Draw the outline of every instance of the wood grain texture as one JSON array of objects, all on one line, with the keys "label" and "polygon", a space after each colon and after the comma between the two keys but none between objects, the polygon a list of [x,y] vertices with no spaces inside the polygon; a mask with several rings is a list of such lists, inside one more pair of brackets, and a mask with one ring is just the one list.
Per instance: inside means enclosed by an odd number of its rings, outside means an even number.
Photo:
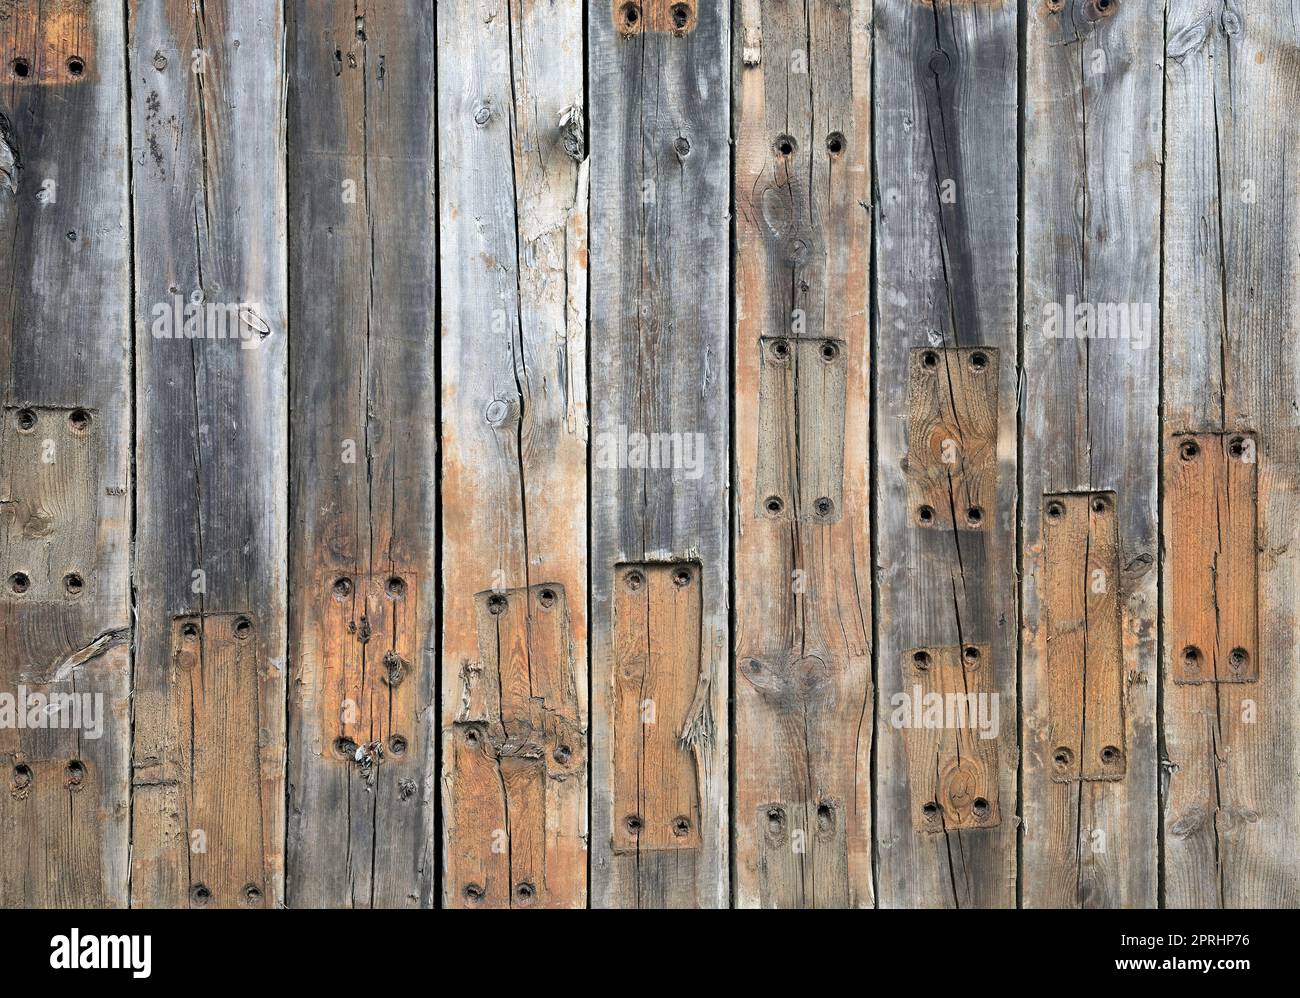
[{"label": "wood grain texture", "polygon": [[435,890],[434,809],[437,570],[433,527],[437,519],[435,322],[436,268],[434,14],[431,8],[391,2],[302,2],[288,4],[288,132],[291,323],[303,335],[292,352],[291,556],[288,902],[291,907],[431,907]]},{"label": "wood grain texture", "polygon": [[[586,693],[587,689],[586,558],[586,173],[584,153],[581,7],[498,0],[483,4],[466,0],[437,6],[443,455],[442,803],[445,811],[443,904],[582,907],[586,900]],[[523,665],[485,659],[476,600],[488,590],[505,597]],[[523,683],[524,701],[504,702],[489,712],[470,707],[474,686],[495,676]],[[540,593],[536,586],[555,588],[559,605],[545,609],[531,599],[508,599],[509,592]],[[514,748],[517,739],[546,746],[545,771]],[[567,615],[564,646],[548,643],[545,618]],[[548,724],[569,732],[557,743],[545,732]],[[485,723],[488,736],[468,742]]]},{"label": "wood grain texture", "polygon": [[[1157,407],[1159,376],[1159,247],[1161,116],[1160,4],[1067,0],[1059,4],[1032,4],[1027,11],[1024,134],[1023,416],[1022,487],[1024,634],[1022,669],[1023,765],[1023,842],[1022,901],[1025,907],[1151,907],[1157,902],[1156,773],[1156,685]],[[1053,608],[1044,561],[1043,506],[1049,494],[1113,491],[1119,551],[1125,772],[1123,780],[1056,782],[1047,650]],[[1088,681],[1081,710],[1104,691]]]},{"label": "wood grain texture", "polygon": [[[1300,713],[1300,632],[1295,609],[1300,595],[1300,549],[1295,542],[1300,490],[1300,431],[1297,427],[1297,307],[1300,273],[1295,264],[1300,238],[1293,210],[1300,188],[1294,165],[1300,150],[1297,32],[1293,13],[1274,5],[1178,0],[1169,5],[1164,41],[1167,121],[1163,248],[1165,321],[1163,434],[1167,450],[1178,433],[1254,433],[1258,498],[1258,683],[1181,684],[1172,663],[1182,652],[1168,623],[1175,588],[1166,526],[1162,803],[1165,903],[1170,907],[1294,907],[1300,903],[1300,870],[1294,860],[1296,830],[1300,820],[1300,741],[1295,722]],[[1165,499],[1177,489],[1166,471]],[[1165,521],[1183,511],[1167,503]]]},{"label": "wood grain texture", "polygon": [[[588,7],[588,69],[591,113],[592,461],[591,478],[592,734],[591,902],[598,907],[722,907],[729,902],[728,748],[728,415],[730,386],[728,357],[729,5],[718,0],[700,3],[690,31],[621,33],[607,3],[595,0]],[[695,714],[677,732],[697,756],[701,842],[698,849],[615,851],[613,799],[616,781],[613,733],[614,588],[620,563],[698,562],[702,599],[700,672]],[[682,445],[677,461],[646,463],[617,442],[633,435],[665,434]]]},{"label": "wood grain texture", "polygon": [[736,228],[734,249],[736,398],[734,551],[736,597],[734,799],[735,898],[737,906],[834,907],[871,906],[871,607],[869,511],[869,337],[871,4],[793,4],[754,0],[740,5],[733,33]]},{"label": "wood grain texture", "polygon": [[23,728],[12,712],[0,723],[0,907],[119,907],[127,904],[129,856],[131,436],[129,216],[124,19],[120,7],[82,2],[44,3],[5,3],[0,24],[0,302],[0,693],[22,712],[28,695],[76,699],[43,720],[52,726]]},{"label": "wood grain texture", "polygon": [[[1016,701],[1017,606],[1014,571],[1017,452],[1016,217],[1017,5],[943,2],[876,5],[874,124],[876,232],[875,505],[878,676],[875,799],[879,905],[887,907],[1004,907],[1016,904],[1017,737],[1010,708]],[[930,833],[915,830],[905,733],[889,723],[898,698],[912,686],[904,671],[907,649],[966,645],[988,645],[989,692],[999,695],[1001,725],[997,737],[997,826]],[[981,348],[993,359],[980,376],[997,382],[995,426],[961,406],[948,377],[936,385],[946,417],[958,432],[954,440],[995,440],[995,470],[979,525],[937,529],[921,523],[908,501],[912,464],[923,456],[910,453],[910,390],[913,350]],[[950,490],[948,505],[965,513],[967,501]],[[979,464],[978,446],[968,457]]]},{"label": "wood grain texture", "polygon": [[[280,906],[284,898],[287,396],[284,41],[280,7],[239,2],[131,3],[129,55],[134,206],[136,315],[137,500],[135,585],[138,607],[134,714],[132,876],[131,903],[136,906]],[[191,620],[202,634],[223,627],[230,614],[247,616],[255,646],[199,662],[204,688],[220,700],[239,691],[230,713],[207,722],[189,710],[174,635],[177,620]],[[223,753],[224,763],[206,765],[200,781],[196,760]],[[198,881],[207,852],[210,876]]]}]

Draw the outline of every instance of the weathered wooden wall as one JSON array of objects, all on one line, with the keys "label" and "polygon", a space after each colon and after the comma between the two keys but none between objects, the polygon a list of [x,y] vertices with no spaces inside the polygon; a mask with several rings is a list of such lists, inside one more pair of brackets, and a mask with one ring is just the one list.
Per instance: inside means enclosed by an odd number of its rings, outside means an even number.
[{"label": "weathered wooden wall", "polygon": [[[0,905],[235,907],[1205,907],[1297,905],[1300,753],[1299,376],[1300,34],[1286,12],[1245,0],[472,0],[0,0],[0,782]],[[15,708],[29,694],[78,696],[78,726]],[[926,714],[936,692],[976,709],[958,721]]]}]

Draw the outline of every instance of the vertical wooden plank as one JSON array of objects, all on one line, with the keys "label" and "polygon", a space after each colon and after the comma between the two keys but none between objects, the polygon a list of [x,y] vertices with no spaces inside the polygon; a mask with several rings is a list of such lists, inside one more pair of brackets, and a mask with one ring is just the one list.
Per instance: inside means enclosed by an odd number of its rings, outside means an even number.
[{"label": "vertical wooden plank", "polygon": [[[1295,722],[1300,713],[1300,638],[1295,610],[1300,594],[1300,552],[1294,542],[1300,487],[1300,431],[1296,424],[1300,229],[1290,208],[1300,196],[1296,34],[1293,13],[1277,5],[1178,0],[1169,5],[1164,42],[1168,131],[1165,152],[1164,255],[1165,335],[1162,443],[1165,449],[1165,619],[1162,787],[1165,903],[1171,907],[1295,907],[1300,901],[1300,873],[1294,860],[1296,827],[1300,822],[1300,743]],[[1255,681],[1185,683],[1179,660],[1186,642],[1177,636],[1178,580],[1172,577],[1176,523],[1187,513],[1172,501],[1184,472],[1178,453],[1185,433],[1228,434],[1202,447],[1200,461],[1213,461],[1231,482],[1244,457],[1253,460],[1257,491],[1258,649]],[[1200,598],[1231,613],[1230,579],[1200,575]],[[1246,509],[1220,519],[1215,545],[1234,549],[1233,531],[1251,530]],[[1247,498],[1233,486],[1216,494],[1215,508]],[[1232,454],[1233,435],[1255,441],[1248,455]],[[1224,629],[1240,630],[1240,620],[1227,617]]]},{"label": "vertical wooden plank", "polygon": [[[120,6],[79,2],[52,5],[26,0],[7,5],[0,26],[0,285],[0,375],[4,391],[0,416],[0,767],[0,907],[125,907],[128,892],[131,472],[128,167],[124,20]],[[41,704],[38,727],[28,727],[32,707]]]},{"label": "vertical wooden plank", "polygon": [[[597,907],[716,907],[728,904],[728,438],[729,370],[727,341],[729,164],[729,4],[714,0],[693,4],[592,2],[588,6],[592,168],[592,401],[592,776],[592,901]],[[702,592],[697,695],[685,717],[652,711],[656,724],[672,724],[679,743],[696,757],[700,847],[619,851],[615,841],[615,788],[636,780],[636,772],[617,767],[614,748],[615,588],[622,563],[696,563]]]},{"label": "vertical wooden plank", "polygon": [[794,5],[765,0],[742,4],[732,40],[736,145],[736,441],[735,544],[736,572],[735,890],[737,906],[871,906],[871,610],[869,510],[869,347],[867,294],[869,268],[871,16],[871,3]]},{"label": "vertical wooden plank", "polygon": [[[137,600],[131,904],[138,906],[279,906],[283,900],[286,597],[287,345],[283,27],[279,5],[169,0],[131,4],[129,52],[135,231],[137,435]],[[189,666],[189,640],[199,642],[198,665]]]},{"label": "vertical wooden plank", "polygon": [[290,281],[291,326],[302,334],[291,355],[291,563],[288,899],[290,906],[369,907],[433,906],[434,878],[434,736],[436,569],[433,526],[436,522],[436,378],[433,336],[436,283],[434,16],[432,8],[385,2],[298,2],[287,6]]},{"label": "vertical wooden plank", "polygon": [[[1053,0],[1028,6],[1024,146],[1023,410],[1022,497],[1024,628],[1022,673],[1023,761],[1023,904],[1027,907],[1145,907],[1157,904],[1156,773],[1156,418],[1159,378],[1159,230],[1162,126],[1160,2]],[[1062,522],[1080,521],[1100,493],[1112,494],[1117,532],[1119,579],[1105,569],[1098,513],[1090,512],[1089,555],[1075,586],[1053,584],[1060,559],[1045,532],[1052,502],[1071,503]],[[1053,738],[1053,674],[1072,668],[1080,732],[1076,758],[1065,764],[1078,778],[1062,780],[1061,740]],[[1118,779],[1107,778],[1117,765],[1105,728],[1113,723],[1113,654],[1105,631],[1115,624],[1102,599],[1118,587],[1125,773]],[[1049,647],[1086,593],[1085,636],[1070,652]]]},{"label": "vertical wooden plank", "polygon": [[442,798],[445,811],[443,902],[450,906],[583,907],[586,900],[586,458],[586,168],[584,163],[582,10],[577,4],[543,5],[514,0],[456,1],[437,5],[443,456]]},{"label": "vertical wooden plank", "polygon": [[[1017,224],[1016,213],[1017,5],[1012,3],[911,0],[876,5],[874,124],[876,168],[877,342],[876,423],[878,634],[876,802],[880,905],[894,907],[975,907],[1015,905],[1017,737],[1015,717],[1017,614],[1015,564],[1017,344],[1016,325]],[[998,697],[996,800],[988,802],[1000,819],[994,827],[946,827],[939,835],[914,828],[914,800],[924,797],[909,785],[906,729],[911,683],[907,650],[968,645],[988,646],[985,689]],[[925,482],[938,483],[943,503],[917,503],[913,499]]]}]

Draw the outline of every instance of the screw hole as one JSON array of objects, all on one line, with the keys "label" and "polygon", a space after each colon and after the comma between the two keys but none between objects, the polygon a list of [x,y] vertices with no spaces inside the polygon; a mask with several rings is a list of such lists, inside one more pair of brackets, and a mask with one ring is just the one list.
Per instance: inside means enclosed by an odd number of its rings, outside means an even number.
[{"label": "screw hole", "polygon": [[8,581],[11,591],[16,594],[21,595],[27,592],[30,587],[30,578],[25,572],[16,572],[10,576]]},{"label": "screw hole", "polygon": [[913,653],[913,662],[917,669],[921,671],[927,671],[931,664],[931,656],[926,650],[919,650]]},{"label": "screw hole", "polygon": [[1115,765],[1121,760],[1121,753],[1117,746],[1107,745],[1101,750],[1100,755],[1102,762],[1106,765]]},{"label": "screw hole", "polygon": [[963,648],[962,657],[968,665],[973,666],[981,660],[981,652],[979,648],[973,645],[968,645]]},{"label": "screw hole", "polygon": [[526,904],[534,900],[536,894],[536,890],[533,884],[526,882],[520,882],[516,887],[516,897],[522,902]]},{"label": "screw hole", "polygon": [[243,896],[245,903],[251,906],[255,906],[260,904],[262,900],[262,893],[259,887],[255,884],[246,884],[243,890]]},{"label": "screw hole", "polygon": [[934,512],[933,508],[927,505],[923,505],[917,510],[918,520],[921,524],[929,524],[933,522],[934,518]]},{"label": "screw hole", "polygon": [[66,574],[63,581],[65,590],[68,595],[75,597],[81,595],[84,589],[84,580],[80,574],[73,572]]},{"label": "screw hole", "polygon": [[631,591],[637,591],[641,589],[645,582],[645,577],[640,571],[632,570],[625,574],[624,581],[627,588]]},{"label": "screw hole", "polygon": [[1245,667],[1249,660],[1249,656],[1247,652],[1244,648],[1239,647],[1232,649],[1229,655],[1229,664],[1234,671],[1240,671]]},{"label": "screw hole", "polygon": [[195,883],[191,890],[191,897],[194,902],[202,905],[207,903],[212,897],[210,889],[204,883]]},{"label": "screw hole", "polygon": [[769,496],[764,503],[765,509],[770,515],[775,516],[780,515],[784,508],[784,502],[779,496]]},{"label": "screw hole", "polygon": [[35,426],[37,422],[37,416],[35,411],[30,408],[23,408],[18,411],[16,415],[16,421],[19,431],[24,432],[30,432]]},{"label": "screw hole", "polygon": [[978,351],[971,354],[970,361],[972,368],[977,371],[982,371],[986,369],[988,365],[988,355],[981,351]]},{"label": "screw hole", "polygon": [[14,74],[20,78],[25,78],[29,75],[30,69],[30,65],[27,59],[19,57],[13,60],[11,66]]},{"label": "screw hole", "polygon": [[939,805],[933,801],[925,803],[922,807],[922,814],[929,820],[934,820],[939,816],[940,812]]},{"label": "screw hole", "polygon": [[825,496],[816,500],[814,507],[818,516],[824,518],[828,517],[832,514],[834,507],[833,501]]},{"label": "screw hole", "polygon": [[1233,457],[1242,458],[1246,452],[1246,446],[1245,439],[1241,437],[1234,437],[1229,444],[1229,452]]},{"label": "screw hole", "polygon": [[790,347],[786,340],[782,339],[778,339],[772,343],[770,350],[773,357],[779,361],[784,361],[788,359],[790,354]]},{"label": "screw hole", "polygon": [[976,526],[982,522],[983,512],[981,508],[977,506],[972,506],[967,509],[966,515],[967,523],[972,526]]},{"label": "screw hole", "polygon": [[1104,514],[1109,508],[1109,503],[1104,497],[1098,496],[1094,496],[1091,502],[1091,508],[1094,513],[1099,514]]},{"label": "screw hole", "polygon": [[690,822],[688,818],[684,816],[678,816],[673,820],[672,829],[674,836],[679,837],[684,837],[689,834],[690,828]]},{"label": "screw hole", "polygon": [[1060,521],[1065,515],[1065,509],[1064,504],[1058,501],[1051,501],[1046,508],[1046,514],[1048,519],[1054,521]]},{"label": "screw hole", "polygon": [[390,576],[386,583],[386,591],[389,596],[394,599],[400,599],[405,595],[406,589],[405,581],[400,576]]},{"label": "screw hole", "polygon": [[820,354],[823,360],[829,363],[834,361],[837,357],[839,353],[839,347],[832,341],[825,341],[820,348]]},{"label": "screw hole", "polygon": [[1053,754],[1053,761],[1058,770],[1065,770],[1070,766],[1073,760],[1073,752],[1069,747],[1062,746],[1057,748]]},{"label": "screw hole", "polygon": [[783,157],[788,157],[792,155],[797,145],[795,140],[792,136],[785,134],[778,136],[774,144],[775,150]]},{"label": "screw hole", "polygon": [[1195,646],[1187,646],[1182,653],[1182,658],[1186,668],[1194,670],[1199,669],[1202,656],[1200,650]]},{"label": "screw hole", "polygon": [[354,760],[357,746],[353,740],[345,736],[341,736],[336,738],[333,745],[336,756],[342,759]]},{"label": "screw hole", "polygon": [[921,358],[923,366],[929,369],[933,369],[937,368],[939,360],[938,354],[934,351],[928,350],[923,352]]},{"label": "screw hole", "polygon": [[196,638],[199,633],[198,625],[192,622],[186,622],[181,629],[181,633],[184,638],[191,639]]},{"label": "screw hole", "polygon": [[545,608],[550,608],[556,603],[556,594],[554,590],[549,588],[545,588],[539,591],[538,598],[539,604]]},{"label": "screw hole", "polygon": [[334,581],[332,588],[332,592],[335,598],[339,600],[344,600],[351,596],[353,589],[353,584],[351,579],[347,577],[340,577]]},{"label": "screw hole", "polygon": [[23,790],[27,788],[32,784],[33,776],[31,768],[26,763],[18,763],[13,768],[12,786],[14,790]]},{"label": "screw hole", "polygon": [[68,788],[72,789],[76,789],[80,787],[85,779],[86,771],[84,763],[78,759],[73,759],[67,765],[65,769],[65,783]]},{"label": "screw hole", "polygon": [[633,834],[638,834],[643,826],[642,818],[638,815],[630,815],[625,818],[625,826],[628,831]]},{"label": "screw hole", "polygon": [[398,757],[402,756],[407,752],[408,744],[406,737],[398,735],[390,737],[390,750],[393,755]]},{"label": "screw hole", "polygon": [[92,420],[91,414],[85,408],[78,408],[71,410],[68,417],[70,426],[73,431],[79,433],[84,433],[89,427]]},{"label": "screw hole", "polygon": [[972,804],[972,812],[975,817],[982,819],[988,817],[991,811],[989,803],[984,797],[976,797]]},{"label": "screw hole", "polygon": [[689,585],[691,580],[691,576],[689,570],[684,568],[680,568],[673,572],[672,581],[676,587],[683,588]]},{"label": "screw hole", "polygon": [[487,602],[488,611],[493,615],[498,615],[504,612],[507,608],[508,602],[507,597],[501,594],[493,594],[488,597]]},{"label": "screw hole", "polygon": [[1185,461],[1190,461],[1195,459],[1200,453],[1200,447],[1195,441],[1189,440],[1182,443],[1180,450],[1180,456]]},{"label": "screw hole", "polygon": [[635,30],[640,20],[640,8],[638,4],[634,3],[625,3],[621,9],[621,14],[622,20],[625,30],[630,31]]},{"label": "screw hole", "polygon": [[241,615],[235,619],[233,626],[233,634],[236,639],[242,641],[248,640],[252,634],[252,621],[247,617]]},{"label": "screw hole", "polygon": [[67,68],[70,74],[75,77],[82,75],[85,69],[85,63],[79,56],[71,56],[67,62]]},{"label": "screw hole", "polygon": [[677,3],[672,6],[670,12],[674,27],[679,31],[685,29],[688,23],[690,11],[686,3]]},{"label": "screw hole", "polygon": [[561,744],[555,748],[553,755],[554,761],[561,765],[566,765],[570,762],[572,755],[572,749],[567,745]]},{"label": "screw hole", "polygon": [[463,896],[468,903],[475,904],[479,903],[484,899],[485,893],[483,887],[475,883],[468,883],[463,889]]},{"label": "screw hole", "polygon": [[837,157],[842,154],[845,148],[845,138],[843,134],[837,131],[831,133],[827,138],[826,144],[829,152],[833,157]]}]

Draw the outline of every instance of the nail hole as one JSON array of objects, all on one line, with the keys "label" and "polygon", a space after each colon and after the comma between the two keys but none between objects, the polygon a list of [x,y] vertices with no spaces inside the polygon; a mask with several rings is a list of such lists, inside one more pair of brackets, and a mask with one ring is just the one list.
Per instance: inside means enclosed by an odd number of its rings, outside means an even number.
[{"label": "nail hole", "polygon": [[1200,453],[1200,447],[1195,441],[1189,440],[1182,443],[1180,450],[1180,456],[1185,461],[1190,461],[1195,459]]},{"label": "nail hole", "polygon": [[684,816],[678,816],[673,820],[672,829],[674,836],[679,837],[683,837],[689,834],[690,828],[690,822],[688,818]]},{"label": "nail hole", "polygon": [[966,519],[968,524],[973,526],[982,523],[983,513],[981,508],[977,506],[970,506],[966,512]]},{"label": "nail hole", "polygon": [[84,763],[78,759],[73,759],[67,765],[65,769],[65,785],[70,789],[78,789],[83,783],[86,773],[86,769]]},{"label": "nail hole", "polygon": [[934,521],[934,512],[933,508],[927,505],[923,505],[917,510],[918,520],[921,524],[928,524]]},{"label": "nail hole", "polygon": [[14,572],[9,578],[8,582],[12,592],[20,595],[26,593],[30,587],[30,580],[27,574],[23,572]]},{"label": "nail hole", "polygon": [[986,354],[980,350],[971,354],[970,361],[972,368],[977,371],[982,371],[988,366],[988,358]]},{"label": "nail hole", "polygon": [[679,568],[673,574],[672,578],[674,585],[680,588],[688,586],[691,580],[690,571],[684,568]]},{"label": "nail hole", "polygon": [[989,816],[991,810],[988,800],[982,797],[976,797],[972,803],[972,812],[975,817],[982,819]]},{"label": "nail hole", "polygon": [[501,594],[493,594],[488,597],[487,606],[489,613],[496,615],[503,613],[506,609],[508,604],[507,597]]},{"label": "nail hole", "polygon": [[825,341],[820,348],[820,354],[823,360],[827,362],[831,362],[835,360],[839,352],[838,346],[832,341]]},{"label": "nail hole", "polygon": [[973,645],[966,645],[962,651],[963,659],[969,664],[974,664],[979,662],[981,658],[981,652],[979,648]]},{"label": "nail hole", "polygon": [[684,3],[677,3],[672,6],[670,12],[674,27],[679,30],[683,29],[688,25],[690,11],[688,6]]},{"label": "nail hole", "polygon": [[931,369],[937,368],[939,360],[938,355],[935,351],[928,350],[923,352],[921,359],[924,367]]},{"label": "nail hole", "polygon": [[832,500],[826,497],[823,497],[816,500],[814,507],[817,515],[823,518],[829,517],[833,511],[834,507]]},{"label": "nail hole", "polygon": [[776,516],[783,512],[784,504],[783,500],[777,496],[769,496],[765,501],[764,506],[769,515]]},{"label": "nail hole", "polygon": [[520,882],[516,887],[516,897],[522,902],[526,904],[534,900],[536,893],[534,885],[528,882]]},{"label": "nail hole", "polygon": [[1229,444],[1229,452],[1234,457],[1240,458],[1246,453],[1246,444],[1244,438],[1240,437],[1234,437]]},{"label": "nail hole", "polygon": [[332,586],[332,592],[335,598],[339,600],[344,600],[350,597],[353,591],[353,584],[351,579],[347,577],[339,577],[334,582]]},{"label": "nail hole", "polygon": [[1049,520],[1057,521],[1063,518],[1065,514],[1065,507],[1060,501],[1052,501],[1047,505],[1046,514]]},{"label": "nail hole", "polygon": [[19,57],[13,60],[11,66],[15,75],[21,78],[26,78],[29,74],[30,70],[30,66],[27,59]]},{"label": "nail hole", "polygon": [[233,634],[236,639],[242,641],[249,639],[252,634],[252,621],[247,617],[241,615],[235,619],[233,626]]},{"label": "nail hole", "polygon": [[408,744],[406,737],[398,735],[390,737],[390,750],[393,755],[398,757],[402,756],[407,752]]},{"label": "nail hole", "polygon": [[1101,750],[1100,755],[1102,762],[1107,765],[1115,765],[1121,760],[1121,753],[1117,746],[1107,745]]},{"label": "nail hole", "polygon": [[340,758],[350,760],[354,759],[357,747],[355,742],[351,739],[345,736],[341,736],[335,739],[333,746],[336,756]]},{"label": "nail hole", "polygon": [[1202,657],[1201,652],[1196,646],[1187,646],[1182,653],[1182,658],[1184,663],[1187,668],[1192,670],[1199,669]]},{"label": "nail hole", "polygon": [[30,408],[23,408],[18,411],[16,415],[16,421],[19,430],[23,432],[29,432],[35,427],[37,420],[36,412]]},{"label": "nail hole", "polygon": [[845,145],[845,138],[843,134],[837,131],[831,133],[827,138],[826,144],[828,150],[832,156],[839,156],[844,151]]},{"label": "nail hole", "polygon": [[561,765],[566,765],[570,762],[572,754],[571,748],[567,745],[561,744],[555,748],[553,755],[554,761]]},{"label": "nail hole", "polygon": [[186,622],[181,629],[181,633],[184,638],[191,639],[196,638],[199,633],[198,625],[192,622]]},{"label": "nail hole", "polygon": [[779,361],[783,361],[787,360],[790,354],[790,348],[788,342],[782,339],[778,339],[773,342],[770,349],[773,357]]},{"label": "nail hole", "polygon": [[556,603],[556,595],[554,590],[549,588],[545,588],[539,591],[538,600],[540,605],[545,608],[550,608]]},{"label": "nail hole", "polygon": [[406,585],[403,579],[398,576],[390,576],[386,583],[386,591],[389,596],[394,599],[400,599],[405,595],[406,589]]},{"label": "nail hole", "polygon": [[260,904],[262,900],[262,893],[259,887],[255,884],[246,884],[243,890],[243,896],[245,903],[251,906],[255,906]]},{"label": "nail hole", "polygon": [[1099,514],[1103,514],[1109,509],[1109,504],[1105,498],[1100,496],[1094,496],[1091,502],[1091,508],[1094,513]]},{"label": "nail hole", "polygon": [[1229,664],[1234,670],[1239,671],[1245,667],[1249,659],[1247,651],[1243,648],[1238,647],[1231,650],[1229,657]]},{"label": "nail hole", "polygon": [[92,420],[91,414],[85,408],[77,408],[70,411],[68,416],[70,427],[74,432],[83,433],[88,429]]},{"label": "nail hole", "polygon": [[1056,749],[1053,754],[1053,761],[1058,770],[1063,770],[1068,769],[1073,760],[1073,752],[1069,747],[1061,746]]},{"label": "nail hole", "polygon": [[463,897],[470,903],[475,904],[479,903],[484,899],[485,893],[483,887],[475,883],[468,883],[463,889]]},{"label": "nail hole", "polygon": [[63,580],[65,591],[68,595],[75,597],[80,595],[84,589],[84,580],[80,574],[74,572],[66,574]]},{"label": "nail hole", "polygon": [[931,801],[925,803],[922,807],[922,813],[927,819],[932,820],[938,817],[940,813],[940,808],[936,802]]},{"label": "nail hole", "polygon": [[628,831],[633,834],[638,834],[643,825],[642,818],[638,815],[630,815],[625,818],[625,826]]},{"label": "nail hole", "polygon": [[466,741],[471,744],[477,744],[479,737],[477,730],[473,728],[468,728],[465,733]]},{"label": "nail hole", "polygon": [[630,31],[635,29],[640,20],[640,8],[638,4],[634,3],[625,3],[620,10],[622,22],[626,30]]},{"label": "nail hole", "polygon": [[31,785],[33,778],[32,771],[29,766],[23,763],[18,763],[13,769],[12,785],[14,790],[22,790],[27,788]]},{"label": "nail hole", "polygon": [[197,883],[192,886],[190,894],[193,901],[199,904],[206,904],[211,898],[211,891],[204,883]]},{"label": "nail hole", "polygon": [[925,671],[930,667],[931,661],[931,656],[927,651],[919,650],[913,654],[913,660],[914,664],[918,670]]},{"label": "nail hole", "polygon": [[792,155],[796,147],[796,141],[792,136],[785,134],[778,136],[774,144],[774,148],[781,156],[786,157]]},{"label": "nail hole", "polygon": [[67,69],[72,76],[81,76],[85,68],[85,63],[80,57],[75,56],[68,58],[67,65]]}]

